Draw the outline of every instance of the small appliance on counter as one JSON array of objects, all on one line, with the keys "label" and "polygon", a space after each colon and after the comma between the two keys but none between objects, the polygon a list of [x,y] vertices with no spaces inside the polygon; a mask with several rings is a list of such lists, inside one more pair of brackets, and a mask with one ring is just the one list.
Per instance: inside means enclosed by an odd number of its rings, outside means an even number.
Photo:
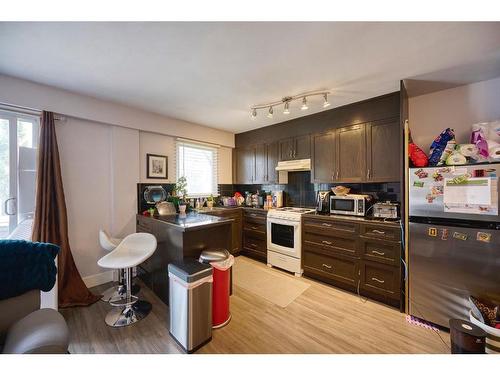
[{"label": "small appliance on counter", "polygon": [[272,194],[272,202],[273,202],[272,206],[276,208],[280,208],[283,207],[283,203],[284,199],[283,200],[284,194],[285,193],[281,190],[277,191],[274,191]]},{"label": "small appliance on counter", "polygon": [[318,191],[316,202],[316,209],[317,213],[326,214],[328,214],[330,210],[329,204],[330,198],[330,191]]},{"label": "small appliance on counter", "polygon": [[388,219],[398,219],[399,217],[399,204],[397,203],[393,203],[389,201],[385,201],[387,202],[379,202],[374,204],[373,207],[373,217],[377,218]]},{"label": "small appliance on counter", "polygon": [[347,194],[345,195],[330,195],[330,214],[345,215],[361,216],[365,217],[368,209],[369,209],[372,199],[371,195],[351,194]]}]

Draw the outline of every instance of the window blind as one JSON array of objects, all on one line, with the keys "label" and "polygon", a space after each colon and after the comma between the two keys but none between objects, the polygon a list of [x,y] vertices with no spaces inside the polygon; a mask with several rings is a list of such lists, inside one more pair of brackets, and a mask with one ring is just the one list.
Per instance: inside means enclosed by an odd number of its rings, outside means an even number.
[{"label": "window blind", "polygon": [[189,198],[206,197],[211,195],[218,196],[218,147],[201,143],[181,139],[177,139],[176,144],[176,168],[177,178],[184,176],[187,182],[187,194]]}]

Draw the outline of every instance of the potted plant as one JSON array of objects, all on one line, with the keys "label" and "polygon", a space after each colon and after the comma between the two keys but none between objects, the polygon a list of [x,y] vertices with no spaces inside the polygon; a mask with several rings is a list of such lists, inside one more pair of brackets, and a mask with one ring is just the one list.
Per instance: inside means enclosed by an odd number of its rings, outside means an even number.
[{"label": "potted plant", "polygon": [[178,198],[179,196],[179,205],[178,203],[179,211],[180,213],[184,213],[186,212],[186,208],[187,186],[187,181],[185,177],[181,176],[177,181],[175,188],[176,194]]},{"label": "potted plant", "polygon": [[212,209],[214,204],[214,199],[213,195],[210,195],[207,199],[207,208]]}]

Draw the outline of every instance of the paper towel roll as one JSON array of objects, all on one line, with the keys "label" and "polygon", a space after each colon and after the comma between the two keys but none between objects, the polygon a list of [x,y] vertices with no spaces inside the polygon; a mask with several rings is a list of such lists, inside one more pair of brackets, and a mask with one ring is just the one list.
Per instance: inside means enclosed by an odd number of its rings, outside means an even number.
[{"label": "paper towel roll", "polygon": [[467,163],[466,157],[460,153],[456,151],[452,153],[451,153],[449,157],[446,160],[446,164],[449,165],[462,165]]},{"label": "paper towel roll", "polygon": [[477,146],[474,144],[459,144],[456,149],[459,153],[466,157],[469,157],[475,159],[478,157],[478,153],[479,153]]},{"label": "paper towel roll", "polygon": [[499,161],[500,159],[500,144],[496,142],[492,141],[488,141],[488,148],[489,156],[490,160]]}]

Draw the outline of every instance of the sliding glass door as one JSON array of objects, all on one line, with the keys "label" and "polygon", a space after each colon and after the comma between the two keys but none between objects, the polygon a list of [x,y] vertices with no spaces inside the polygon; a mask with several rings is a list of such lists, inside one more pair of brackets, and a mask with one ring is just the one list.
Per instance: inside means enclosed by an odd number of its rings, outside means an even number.
[{"label": "sliding glass door", "polygon": [[36,153],[38,143],[39,127],[39,121],[38,117],[9,112],[0,111],[0,201],[1,205],[0,218],[0,238],[6,238],[21,224],[26,223],[27,228],[31,226],[30,222],[34,212],[35,199]]}]

